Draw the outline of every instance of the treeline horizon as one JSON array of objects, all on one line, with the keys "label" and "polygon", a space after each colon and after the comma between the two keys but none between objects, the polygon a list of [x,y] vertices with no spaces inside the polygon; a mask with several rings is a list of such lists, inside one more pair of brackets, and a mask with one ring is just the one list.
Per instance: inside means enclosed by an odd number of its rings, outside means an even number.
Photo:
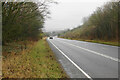
[{"label": "treeline horizon", "polygon": [[119,32],[118,31],[119,28],[117,27],[119,27],[118,22],[118,17],[119,7],[120,9],[119,4],[120,6],[119,2],[107,2],[107,3],[102,6],[103,7],[98,7],[89,17],[85,17],[83,20],[83,25],[79,26],[78,27],[71,30],[69,30],[65,32],[60,34],[59,36],[65,38],[73,39],[77,39],[80,40],[78,39],[91,40],[97,40],[112,41],[118,41]]},{"label": "treeline horizon", "polygon": [[19,41],[32,40],[39,40],[37,39],[42,38],[42,33],[43,35],[42,29],[44,25],[45,19],[50,16],[48,16],[50,13],[48,9],[48,4],[53,2],[42,0],[44,1],[39,2],[35,3],[37,2],[2,2],[2,42],[4,46],[7,43]]}]

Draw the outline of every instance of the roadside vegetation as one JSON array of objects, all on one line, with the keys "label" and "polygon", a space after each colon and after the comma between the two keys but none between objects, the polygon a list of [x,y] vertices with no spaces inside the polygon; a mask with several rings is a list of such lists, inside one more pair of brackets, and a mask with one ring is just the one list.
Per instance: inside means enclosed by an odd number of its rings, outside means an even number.
[{"label": "roadside vegetation", "polygon": [[37,7],[43,3],[41,3],[37,4],[32,2],[3,2],[2,5],[2,31],[3,35],[2,40],[3,45],[7,45],[5,44],[17,41],[23,41],[32,39],[37,40],[38,38],[38,36],[41,37],[39,34],[41,34],[42,33],[41,28],[43,28],[43,27],[44,22],[45,18],[46,15],[44,14],[48,12],[45,11],[46,9],[40,11],[39,9],[43,7],[44,7],[44,5],[39,7]]},{"label": "roadside vegetation", "polygon": [[50,13],[48,9],[50,3],[56,3],[51,0],[43,0],[40,2],[2,2],[2,55],[3,59],[2,66],[2,77],[5,78],[65,78],[67,77],[61,66],[56,60],[54,55],[48,45],[45,39],[42,39],[46,36],[45,35],[42,31],[46,18],[48,18]]},{"label": "roadside vegetation", "polygon": [[98,7],[96,11],[88,17],[83,18],[83,25],[79,26],[78,27],[71,30],[69,30],[61,34],[60,35],[59,37],[71,39],[82,40],[86,41],[95,42],[107,44],[120,46],[118,43],[118,36],[120,36],[119,31],[118,33],[119,29],[118,31],[119,28],[118,23],[118,18],[119,6],[119,2],[107,2],[106,4],[101,7]]},{"label": "roadside vegetation", "polygon": [[49,47],[49,46],[45,39],[43,41],[43,39],[36,42],[30,42],[28,46],[28,49],[26,50],[24,50],[18,53],[17,54],[13,52],[8,55],[5,57],[3,57],[3,78],[67,78],[67,76],[63,70],[60,65],[57,61],[54,55]]}]

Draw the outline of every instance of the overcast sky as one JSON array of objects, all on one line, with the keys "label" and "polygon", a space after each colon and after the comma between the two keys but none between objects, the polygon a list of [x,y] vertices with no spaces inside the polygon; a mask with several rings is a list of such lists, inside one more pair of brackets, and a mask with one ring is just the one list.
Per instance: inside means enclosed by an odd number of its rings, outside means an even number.
[{"label": "overcast sky", "polygon": [[88,16],[94,12],[97,8],[98,7],[100,7],[107,2],[111,0],[55,0],[60,4],[55,4],[57,5],[53,4],[52,7],[51,5],[49,9],[51,13],[50,17],[52,18],[46,20],[44,27],[45,27],[45,31],[53,31],[60,30],[69,29],[67,28],[71,29],[78,26],[82,24],[82,20],[83,18]]}]

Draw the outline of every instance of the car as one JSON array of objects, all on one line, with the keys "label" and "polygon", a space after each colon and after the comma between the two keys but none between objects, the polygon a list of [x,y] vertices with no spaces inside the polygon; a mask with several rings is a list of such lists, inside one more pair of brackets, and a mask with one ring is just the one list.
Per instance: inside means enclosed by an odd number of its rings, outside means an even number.
[{"label": "car", "polygon": [[49,37],[49,39],[53,39],[53,37]]}]

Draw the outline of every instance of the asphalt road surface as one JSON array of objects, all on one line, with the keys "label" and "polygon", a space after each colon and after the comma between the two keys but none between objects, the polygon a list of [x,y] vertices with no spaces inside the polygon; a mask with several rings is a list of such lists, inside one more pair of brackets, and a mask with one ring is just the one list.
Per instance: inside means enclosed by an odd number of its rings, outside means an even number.
[{"label": "asphalt road surface", "polygon": [[86,42],[83,41],[71,40],[59,38],[50,39],[48,38],[47,40],[51,48],[55,54],[58,60],[62,65],[62,66],[67,73],[71,78],[91,78],[89,79],[96,78],[118,78],[118,64],[120,61],[118,58],[118,48],[120,47],[111,46],[102,44]]}]

